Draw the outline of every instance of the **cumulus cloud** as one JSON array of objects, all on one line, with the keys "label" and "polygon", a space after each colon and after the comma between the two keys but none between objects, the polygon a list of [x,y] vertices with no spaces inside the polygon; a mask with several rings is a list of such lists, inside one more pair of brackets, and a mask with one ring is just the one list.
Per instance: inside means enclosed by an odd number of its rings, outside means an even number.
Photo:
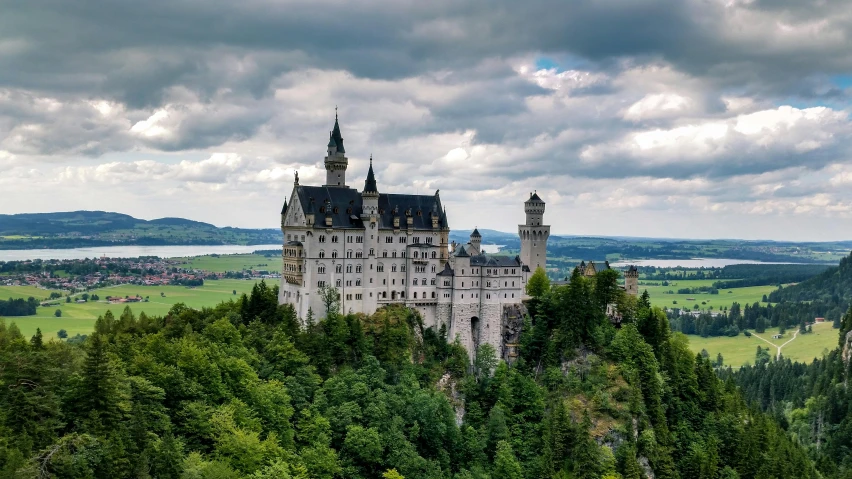
[{"label": "cumulus cloud", "polygon": [[[371,154],[382,191],[429,193],[441,188],[454,227],[481,226],[511,231],[524,215],[519,205],[532,189],[545,196],[557,233],[773,237],[809,233],[852,214],[849,99],[852,56],[846,41],[852,33],[852,0],[787,2],[707,0],[581,0],[567,5],[552,0],[436,2],[250,1],[155,0],[148,2],[0,2],[0,189],[0,213],[78,208],[119,210],[144,217],[184,216],[220,224],[270,227],[297,169],[304,184],[324,182],[322,159],[334,109],[338,105],[350,162],[349,184],[361,188]],[[743,228],[704,232],[707,227],[740,224]],[[852,238],[852,227],[831,230]]]}]

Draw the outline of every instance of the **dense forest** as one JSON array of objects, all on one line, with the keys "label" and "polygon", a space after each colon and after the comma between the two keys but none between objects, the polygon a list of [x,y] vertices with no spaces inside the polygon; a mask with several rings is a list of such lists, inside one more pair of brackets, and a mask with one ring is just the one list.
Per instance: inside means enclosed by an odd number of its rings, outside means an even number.
[{"label": "dense forest", "polygon": [[843,318],[840,330],[840,346],[827,355],[808,364],[794,363],[787,359],[769,360],[768,356],[752,365],[743,366],[739,371],[726,370],[721,373],[726,379],[736,381],[747,399],[774,417],[793,439],[805,448],[826,477],[852,478],[852,392],[848,388],[849,375],[852,371],[850,344],[846,341],[847,334],[852,330],[852,312],[848,312]]},{"label": "dense forest", "polygon": [[[819,478],[808,456],[769,416],[747,406],[732,382],[718,379],[710,362],[690,352],[685,336],[670,333],[664,312],[620,293],[614,270],[589,280],[576,273],[567,286],[541,289],[531,301],[521,337],[519,358],[511,365],[496,359],[493,347],[481,345],[471,363],[465,350],[442,330],[425,329],[417,313],[400,306],[381,309],[371,316],[338,314],[335,296],[329,295],[327,318],[315,322],[311,314],[302,325],[290,307],[277,305],[277,290],[260,283],[249,296],[198,311],[178,304],[164,317],[135,316],[128,307],[118,318],[109,313],[97,320],[94,332],[81,342],[44,341],[40,334],[25,339],[14,324],[0,323],[0,477],[85,478],[432,478],[463,479],[577,478],[636,479],[641,477],[714,479],[787,477]],[[605,314],[606,304],[618,303],[620,323],[613,323]]]},{"label": "dense forest", "polygon": [[0,316],[22,316],[35,315],[39,303],[34,297],[30,297],[25,300],[22,298],[10,298],[7,300],[0,300]]}]

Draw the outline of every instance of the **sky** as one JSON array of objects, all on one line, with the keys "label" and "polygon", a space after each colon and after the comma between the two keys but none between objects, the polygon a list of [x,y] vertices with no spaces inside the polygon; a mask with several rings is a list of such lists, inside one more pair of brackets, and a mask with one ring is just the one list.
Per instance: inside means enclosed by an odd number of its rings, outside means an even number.
[{"label": "sky", "polygon": [[524,219],[522,202],[535,190],[547,203],[545,218],[555,234],[796,240],[852,240],[852,106],[852,0],[429,0],[321,0],[287,1],[253,0],[45,0],[0,2],[0,214],[81,210],[117,211],[142,218],[183,217],[224,226],[276,228],[283,199],[291,194],[296,170],[303,185],[324,183],[323,160],[336,106],[349,160],[348,184],[361,190],[371,154],[380,192],[441,194],[453,229],[480,227],[513,232]]}]

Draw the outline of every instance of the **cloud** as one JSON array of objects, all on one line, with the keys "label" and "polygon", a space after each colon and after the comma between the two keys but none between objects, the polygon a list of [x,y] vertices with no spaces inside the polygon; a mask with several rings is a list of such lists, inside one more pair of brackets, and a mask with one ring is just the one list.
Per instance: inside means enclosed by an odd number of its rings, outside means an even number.
[{"label": "cloud", "polygon": [[297,169],[304,184],[324,182],[323,158],[334,107],[338,107],[350,161],[349,184],[360,188],[371,154],[382,191],[431,193],[440,188],[455,226],[468,226],[488,217],[494,228],[510,230],[523,218],[519,205],[531,189],[545,194],[557,232],[653,235],[676,219],[677,230],[666,235],[696,235],[712,223],[738,224],[760,236],[787,235],[806,220],[814,232],[835,218],[847,219],[852,201],[848,72],[852,70],[850,1],[578,0],[569,6],[550,0],[484,2],[344,1],[192,0],[47,2],[3,2],[0,30],[0,181],[7,201],[0,201],[0,213],[62,208],[115,209],[145,217],[182,215],[219,224],[270,226]]}]

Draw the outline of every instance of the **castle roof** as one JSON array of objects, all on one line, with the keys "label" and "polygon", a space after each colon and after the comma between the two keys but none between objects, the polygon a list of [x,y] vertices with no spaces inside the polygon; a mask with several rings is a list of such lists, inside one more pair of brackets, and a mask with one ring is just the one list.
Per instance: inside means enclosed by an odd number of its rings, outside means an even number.
[{"label": "castle roof", "polygon": [[517,267],[521,265],[520,258],[517,256],[513,258],[508,256],[494,256],[478,255],[472,257],[470,262],[471,266],[490,267]]},{"label": "castle roof", "polygon": [[370,164],[366,180],[365,181],[364,193],[378,193],[376,180],[375,177],[372,165],[372,155],[370,159]]},{"label": "castle roof", "polygon": [[454,252],[456,257],[471,257],[467,252],[465,247],[464,246],[457,248]]},{"label": "castle roof", "polygon": [[[301,205],[306,205],[305,213],[328,215],[332,218],[332,227],[341,228],[364,228],[360,216],[363,210],[363,198],[357,190],[350,188],[299,185],[294,188]],[[439,216],[438,228],[448,228],[447,218],[438,195],[378,194],[379,229],[394,229],[393,219],[397,215],[400,219],[399,229],[407,229],[407,216],[412,217],[412,228],[419,230],[433,230],[431,215],[433,211]],[[317,221],[314,227],[324,229],[326,225]],[[323,205],[322,210],[315,205]]]},{"label": "castle roof", "polygon": [[284,202],[281,212],[281,215],[283,215],[286,213],[288,205],[287,206],[286,196]]},{"label": "castle roof", "polygon": [[338,119],[336,114],[333,129],[331,133],[329,142],[328,147],[335,146],[338,153],[345,153],[344,145],[343,144],[343,140],[340,129]]},{"label": "castle roof", "polygon": [[451,267],[450,268],[449,262],[446,262],[443,270],[436,275],[441,276],[454,276],[454,272]]},{"label": "castle roof", "polygon": [[544,201],[537,195],[537,192],[533,192],[527,202],[537,201],[542,202]]},{"label": "castle roof", "polygon": [[477,228],[475,228],[471,234],[470,236],[473,237],[480,237],[481,239],[481,235],[479,232]]},{"label": "castle roof", "polygon": [[627,270],[629,272],[637,272],[638,270],[638,268],[634,265],[630,265]]}]

